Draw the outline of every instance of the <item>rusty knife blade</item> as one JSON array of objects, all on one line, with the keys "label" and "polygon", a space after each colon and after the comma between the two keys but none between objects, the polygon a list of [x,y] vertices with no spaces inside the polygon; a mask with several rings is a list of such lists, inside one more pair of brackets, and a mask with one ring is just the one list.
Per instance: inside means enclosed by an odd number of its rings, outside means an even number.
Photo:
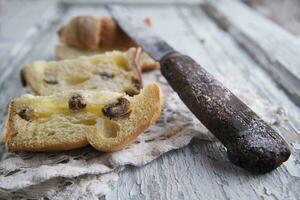
[{"label": "rusty knife blade", "polygon": [[130,38],[134,40],[138,45],[142,47],[144,51],[145,51],[153,58],[157,61],[159,61],[166,55],[175,51],[171,46],[162,39],[154,34],[152,30],[148,27],[140,20],[136,20],[125,14],[123,13],[130,13],[130,11],[123,6],[119,5],[107,5],[106,7],[112,16],[124,32],[128,34]]}]

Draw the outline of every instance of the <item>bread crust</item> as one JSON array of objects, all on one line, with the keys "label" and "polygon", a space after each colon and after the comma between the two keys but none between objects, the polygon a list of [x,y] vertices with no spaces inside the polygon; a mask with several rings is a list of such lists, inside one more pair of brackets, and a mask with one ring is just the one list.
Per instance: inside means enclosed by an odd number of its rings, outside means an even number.
[{"label": "bread crust", "polygon": [[120,150],[124,148],[129,144],[131,143],[144,131],[152,124],[154,123],[156,119],[160,116],[163,103],[163,100],[162,93],[158,85],[154,84],[153,85],[154,87],[153,94],[158,101],[155,107],[152,111],[153,115],[149,118],[145,120],[146,119],[142,119],[139,126],[127,137],[123,139],[123,141],[113,146],[109,145],[102,145],[98,143],[97,142],[95,138],[98,136],[94,135],[98,133],[94,133],[93,135],[87,135],[87,139],[91,145],[95,148],[100,151],[107,152],[112,152]]},{"label": "bread crust", "polygon": [[15,115],[14,103],[12,100],[9,104],[8,108],[8,112],[7,117],[4,128],[4,141],[7,147],[10,143],[12,138],[12,133],[13,117],[14,113]]},{"label": "bread crust", "polygon": [[[30,65],[25,65],[21,71],[21,75],[26,83],[26,85],[30,87],[35,94],[40,95],[49,95],[49,90],[48,92],[44,91],[44,89],[41,80],[41,74],[38,73],[43,73],[43,68],[36,70]],[[135,83],[141,86],[139,87],[142,87],[143,83],[142,82],[141,68],[140,61],[139,61],[141,49],[131,48],[126,52],[128,56],[129,65],[132,67],[131,70],[134,71],[135,81],[138,81]],[[126,88],[125,87],[123,91],[116,91],[119,92],[126,92]],[[140,88],[137,88],[137,92],[140,89]],[[134,87],[134,84],[132,84],[132,87]],[[71,60],[75,60],[77,59],[73,59]]]},{"label": "bread crust", "polygon": [[6,120],[4,131],[4,139],[6,146],[8,149],[16,152],[20,151],[39,152],[47,152],[58,151],[69,150],[83,147],[88,145],[89,144],[85,136],[80,139],[75,140],[73,141],[54,143],[38,143],[30,144],[15,142],[13,140],[13,119],[16,114],[16,109],[14,101],[11,101],[8,108],[8,116]]},{"label": "bread crust", "polygon": [[[114,49],[108,48],[102,48],[102,47],[95,51],[88,51],[83,49],[79,49],[62,44],[57,44],[55,48],[55,56],[56,60],[74,59],[83,56],[90,56],[95,55],[114,50],[125,51],[127,51],[127,49],[120,47]],[[159,68],[160,66],[159,62],[157,62],[153,60],[149,57],[148,61],[143,58],[143,54],[146,54],[142,50],[141,54],[142,54],[140,59],[139,62],[140,71],[142,72],[146,72],[154,70]]]},{"label": "bread crust", "polygon": [[121,30],[121,29],[111,17],[105,17],[107,18],[102,18],[98,20],[101,25],[100,39],[99,48],[105,48],[109,49],[120,48],[128,49],[132,47],[137,47],[137,45],[129,38],[125,32]]},{"label": "bread crust", "polygon": [[138,80],[141,87],[143,87],[143,82],[142,78],[141,67],[139,62],[141,50],[141,48],[136,48],[138,49],[135,49],[133,62],[133,66],[134,66],[138,76]]},{"label": "bread crust", "polygon": [[136,47],[137,45],[118,27],[116,23],[113,19],[109,17],[98,19],[92,16],[77,16],[70,21],[65,25],[59,29],[58,34],[60,41],[66,44],[77,48],[89,50],[98,50],[100,47],[106,49],[113,49],[121,47],[125,49],[132,47]]},{"label": "bread crust", "polygon": [[[16,151],[42,152],[59,151],[74,149],[79,148],[86,146],[90,144],[95,148],[100,151],[107,152],[111,152],[119,150],[125,147],[135,139],[139,135],[145,130],[160,116],[162,104],[163,104],[162,95],[161,91],[158,85],[152,83],[151,88],[151,89],[147,95],[151,94],[151,99],[155,102],[153,107],[149,112],[150,114],[147,119],[143,118],[137,118],[136,124],[139,125],[128,131],[129,135],[123,135],[122,139],[112,145],[108,143],[103,145],[97,143],[97,131],[79,135],[79,137],[75,137],[70,140],[53,140],[50,142],[32,140],[31,142],[27,142],[24,140],[17,140],[13,138],[16,133],[14,129],[14,120],[21,120],[18,118],[16,119],[16,115],[20,115],[17,112],[17,106],[15,101],[11,101],[9,105],[8,114],[5,124],[4,135],[4,139],[6,146],[9,150]],[[139,105],[142,98],[134,101],[134,105]],[[131,123],[131,121],[126,121],[126,123]]]},{"label": "bread crust", "polygon": [[[143,56],[144,56],[145,58],[145,54],[143,55],[142,52],[143,54],[142,48],[138,47],[136,53],[136,57],[135,59],[136,65],[140,71],[140,73],[143,72],[145,72],[153,70],[157,68],[159,68],[160,65],[159,62],[151,61],[144,61]],[[142,62],[143,61],[145,62]]]},{"label": "bread crust", "polygon": [[35,79],[35,75],[34,73],[30,73],[29,69],[26,64],[25,67],[24,66],[20,73],[23,78],[22,82],[25,82],[26,83],[26,87],[30,87],[34,94],[39,95],[43,95],[36,89],[35,88],[32,83],[34,82],[36,78]]},{"label": "bread crust", "polygon": [[[60,47],[56,47],[56,58],[61,59],[69,59],[75,57],[71,57],[73,51],[73,55],[81,51],[83,55],[91,54],[94,50],[95,55],[100,52],[110,51],[114,49],[121,50],[127,50],[132,47],[137,47],[136,43],[123,31],[111,17],[97,19],[91,16],[79,16],[74,18],[59,30],[58,33],[61,42],[68,46],[78,48],[80,49],[78,50],[70,48],[66,48],[63,52]],[[159,64],[156,62],[149,62],[141,65],[141,71],[149,71],[158,68]],[[147,26],[151,27],[151,21],[148,17],[144,21]],[[66,56],[69,55],[70,57]]]},{"label": "bread crust", "polygon": [[94,17],[90,16],[79,16],[74,18],[67,24],[60,29],[59,29],[58,33],[60,40],[64,43],[74,47],[89,50],[97,50],[100,42],[100,40],[101,24],[99,20]]},{"label": "bread crust", "polygon": [[160,66],[159,62],[145,62],[147,63],[143,63],[141,66],[142,73],[143,72],[148,72],[159,68]]}]

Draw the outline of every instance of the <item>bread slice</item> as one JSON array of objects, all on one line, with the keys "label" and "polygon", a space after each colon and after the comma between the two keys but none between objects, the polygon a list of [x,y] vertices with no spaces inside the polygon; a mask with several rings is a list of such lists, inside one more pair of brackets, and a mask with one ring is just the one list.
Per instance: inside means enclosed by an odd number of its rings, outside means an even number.
[{"label": "bread slice", "polygon": [[162,95],[159,86],[155,84],[150,84],[143,89],[140,94],[133,97],[119,93],[106,91],[85,91],[81,90],[64,92],[49,96],[41,96],[25,95],[12,101],[9,106],[9,112],[4,131],[6,147],[13,151],[57,151],[73,149],[88,145],[89,143],[97,149],[101,151],[109,152],[121,149],[132,141],[155,121],[160,114],[162,103]]},{"label": "bread slice", "polygon": [[49,61],[51,62],[39,61],[32,63],[34,64],[25,65],[21,72],[25,84],[29,85],[36,94],[41,95],[50,95],[58,92],[62,92],[68,90],[77,90],[75,89],[86,90],[101,91],[105,90],[117,92],[124,92],[130,95],[138,94],[140,88],[142,88],[142,81],[139,68],[140,58],[140,50],[138,49],[132,48],[125,52],[115,51],[93,56],[60,61]]},{"label": "bread slice", "polygon": [[[75,48],[67,45],[61,44],[57,44],[55,48],[55,56],[57,60],[73,59],[78,58],[82,56],[91,56],[105,53],[106,52],[110,51],[113,49],[107,48],[101,48],[97,50],[93,51],[89,51],[82,49]],[[154,61],[147,53],[142,51],[140,54],[139,61],[139,66],[141,71],[144,72],[150,71],[159,68],[159,62]],[[128,50],[126,48],[118,47],[120,48],[115,48],[115,50],[124,51]]]},{"label": "bread slice", "polygon": [[[118,50],[125,51],[132,47],[137,47],[137,45],[120,29],[115,21],[111,17],[101,18],[96,18],[92,16],[78,16],[74,18],[58,30],[58,36],[62,44],[57,45],[55,51],[56,56],[58,60],[65,59],[70,59],[77,58],[81,56],[95,55],[101,53],[113,50]],[[143,63],[141,63],[141,71],[147,71],[155,69],[159,67],[159,63],[156,62],[145,53],[143,51],[142,56]],[[149,18],[144,19],[144,23],[149,27],[151,26],[151,19]]]},{"label": "bread slice", "polygon": [[93,50],[99,49],[98,48],[100,42],[101,22],[96,18],[92,16],[85,16],[81,17],[76,17],[74,18],[57,32],[61,41],[72,46],[79,48]]},{"label": "bread slice", "polygon": [[98,121],[97,131],[93,132],[87,132],[87,138],[88,142],[95,148],[100,151],[109,152],[116,151],[126,146],[134,140],[138,135],[149,127],[160,115],[163,99],[159,86],[155,84],[151,84],[144,88],[142,94],[135,96],[130,99],[131,111],[130,116],[122,118],[117,118],[113,120],[108,120],[106,117]]},{"label": "bread slice", "polygon": [[121,47],[127,49],[131,47],[137,47],[135,43],[120,29],[112,18],[108,17],[99,19],[92,16],[77,16],[71,20],[58,31],[58,35],[61,42],[69,46],[81,49],[90,50],[96,50],[100,48],[108,48],[113,49]]}]

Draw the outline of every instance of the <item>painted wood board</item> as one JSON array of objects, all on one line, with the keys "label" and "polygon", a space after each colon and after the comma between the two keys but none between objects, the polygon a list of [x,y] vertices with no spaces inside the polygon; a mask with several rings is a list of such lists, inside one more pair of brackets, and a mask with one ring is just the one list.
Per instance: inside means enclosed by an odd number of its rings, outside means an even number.
[{"label": "painted wood board", "polygon": [[[227,160],[223,147],[218,144],[200,141],[195,141],[192,145],[163,157],[141,169],[133,169],[124,173],[115,192],[109,194],[106,199],[254,199],[261,198],[270,199],[274,197],[280,199],[284,198],[297,199],[296,189],[299,185],[297,178],[284,167],[266,176],[253,176],[232,166]],[[299,125],[298,118],[299,109],[277,85],[261,67],[254,62],[235,42],[231,36],[221,30],[198,8],[182,7],[170,7],[166,9],[157,11],[153,21],[157,21],[154,25],[156,31],[175,47],[179,50],[190,55],[202,64],[205,68],[224,82],[230,88],[239,87],[239,89],[247,88],[263,97],[272,104],[287,106],[296,112],[289,117],[294,116],[294,123],[285,125],[279,129],[291,142],[298,141],[299,135],[291,127]],[[154,11],[150,7],[135,12],[146,14]],[[167,22],[159,19],[167,18],[172,20]],[[168,29],[162,29],[168,25]]]},{"label": "painted wood board", "polygon": [[[254,176],[230,164],[226,157],[225,149],[217,142],[212,142],[195,140],[191,145],[180,150],[165,155],[142,168],[131,167],[123,172],[118,185],[111,193],[107,195],[105,199],[242,199],[255,199],[259,198],[270,199],[297,199],[299,195],[299,165],[293,162],[299,162],[299,150],[295,149],[293,158],[284,166],[264,176]],[[263,96],[269,104],[283,106],[288,110],[288,120],[275,127],[295,147],[300,143],[298,130],[300,117],[299,109],[269,75],[235,41],[231,35],[218,28],[214,22],[197,6],[171,5],[156,6],[144,5],[135,6],[127,6],[132,10],[131,14],[135,16],[151,16],[153,20],[153,29],[173,46],[184,53],[189,54],[194,58],[232,90],[249,90],[249,94]],[[3,123],[7,103],[9,99],[27,91],[19,85],[19,70],[23,64],[39,59],[53,60],[54,45],[57,41],[55,33],[59,26],[73,15],[91,13],[102,16],[107,14],[101,6],[68,6],[64,4],[61,8],[53,6],[53,12],[59,14],[49,18],[49,22],[55,19],[55,23],[49,23],[30,38],[22,38],[25,45],[21,47],[17,54],[9,54],[16,59],[9,65],[14,69],[7,72],[6,76],[0,76],[0,89],[1,93],[0,104],[0,122]],[[259,107],[253,106],[254,111],[259,112]],[[4,73],[9,70],[2,65]],[[34,27],[37,23],[33,23],[29,28]],[[5,55],[0,58],[9,59]],[[60,9],[64,12],[59,12],[55,9]],[[3,51],[8,50],[4,46]]]},{"label": "painted wood board", "polygon": [[240,2],[235,0],[229,1],[218,0],[216,1],[208,1],[204,4],[203,8],[222,28],[230,33],[236,40],[251,56],[255,60],[261,64],[270,74],[274,79],[290,96],[299,106],[300,104],[300,93],[299,89],[300,85],[300,50],[300,40],[295,36],[291,34],[276,24],[259,14],[253,9]]},{"label": "painted wood board", "polygon": [[273,1],[265,0],[241,0],[244,2],[248,5],[256,9],[257,11],[270,19],[299,38],[300,36],[300,1],[298,0],[287,0],[283,1],[279,0],[271,0]]}]

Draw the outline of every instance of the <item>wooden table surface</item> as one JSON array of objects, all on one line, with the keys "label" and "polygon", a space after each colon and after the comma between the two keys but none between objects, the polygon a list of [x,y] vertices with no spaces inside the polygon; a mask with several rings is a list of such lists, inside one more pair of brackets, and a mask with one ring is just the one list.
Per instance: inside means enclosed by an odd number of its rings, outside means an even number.
[{"label": "wooden table surface", "polygon": [[[185,1],[173,1],[137,2],[132,0],[127,3],[121,2],[130,10],[130,14],[137,17],[151,16],[153,23],[153,30],[178,50],[193,57],[212,74],[221,78],[228,87],[246,88],[268,101],[271,105],[284,107],[288,112],[287,118],[279,125],[273,125],[288,142],[293,152],[292,156],[287,163],[272,172],[265,175],[252,175],[230,164],[226,157],[226,153],[223,146],[218,142],[211,142],[196,140],[186,147],[166,154],[142,168],[129,167],[121,173],[119,182],[116,188],[104,198],[108,200],[123,199],[239,199],[300,199],[300,108],[300,42],[297,38],[238,1],[215,0],[203,5],[201,0]],[[52,1],[0,1],[0,128],[3,129],[3,124],[6,114],[6,107],[10,99],[28,91],[20,86],[19,71],[23,64],[32,62],[39,59],[50,60],[54,59],[54,47],[57,42],[56,32],[61,25],[74,16],[85,14],[91,14],[97,16],[107,16],[108,14],[102,3],[93,1],[89,3]]]}]

